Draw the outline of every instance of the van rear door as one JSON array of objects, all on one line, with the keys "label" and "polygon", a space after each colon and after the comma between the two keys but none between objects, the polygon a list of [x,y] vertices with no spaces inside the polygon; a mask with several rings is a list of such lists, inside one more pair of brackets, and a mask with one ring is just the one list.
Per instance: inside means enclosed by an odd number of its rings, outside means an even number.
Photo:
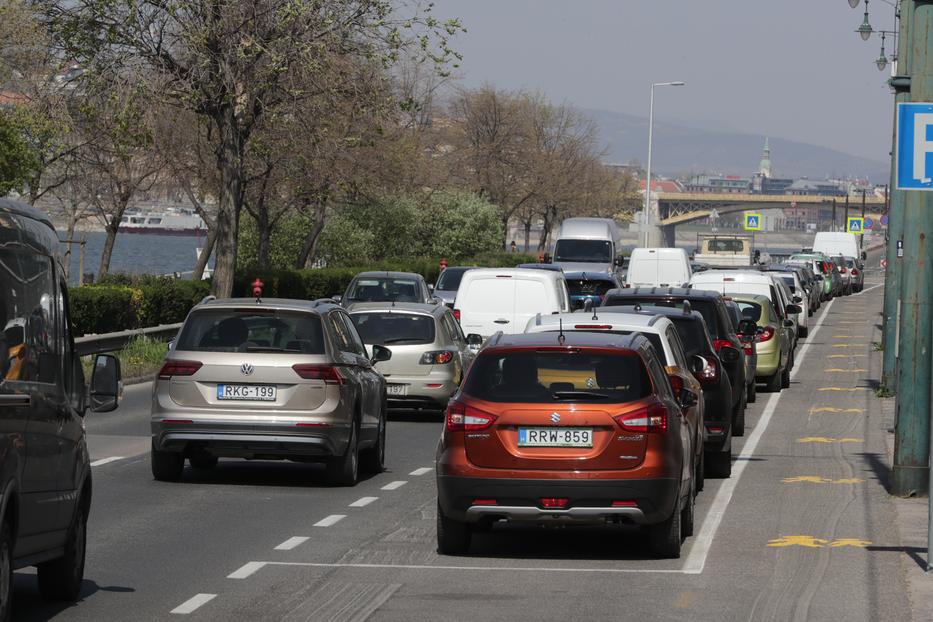
[{"label": "van rear door", "polygon": [[516,327],[514,321],[515,279],[510,275],[484,274],[471,279],[468,272],[466,278],[466,291],[458,292],[457,307],[461,314],[460,322],[464,333],[477,333],[484,337],[488,337],[499,331],[511,333],[524,331],[524,323]]}]

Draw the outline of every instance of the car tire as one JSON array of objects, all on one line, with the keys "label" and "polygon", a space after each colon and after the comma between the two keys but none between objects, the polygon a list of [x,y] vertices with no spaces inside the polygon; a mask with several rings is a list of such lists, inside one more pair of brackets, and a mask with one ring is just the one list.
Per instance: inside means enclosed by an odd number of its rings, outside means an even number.
[{"label": "car tire", "polygon": [[350,438],[344,455],[333,458],[327,463],[327,477],[330,483],[339,486],[353,487],[357,484],[359,473],[360,454],[359,447],[359,423],[355,420],[351,427]]},{"label": "car tire", "polygon": [[803,326],[805,327],[798,327],[798,338],[806,338],[808,335],[809,331],[808,326]]},{"label": "car tire", "polygon": [[769,377],[765,380],[765,390],[770,393],[777,393],[781,391],[782,385],[782,370],[779,370],[773,375]]},{"label": "car tire", "polygon": [[176,482],[181,480],[184,467],[184,457],[181,453],[175,452],[158,451],[153,444],[151,451],[151,471],[154,479],[158,481],[171,482]]},{"label": "car tire", "polygon": [[721,452],[711,453],[706,456],[706,477],[725,479],[731,477],[732,464],[731,457],[731,447],[730,450]]},{"label": "car tire", "polygon": [[706,470],[705,460],[706,452],[701,450],[698,459],[698,463],[695,469],[696,485],[696,492],[699,493],[705,488],[705,468]]},{"label": "car tire", "polygon": [[471,538],[471,530],[468,524],[453,520],[445,516],[439,503],[437,509],[436,538],[437,536],[437,553],[443,555],[457,555],[465,553],[469,550]]},{"label": "car tire", "polygon": [[68,533],[68,539],[65,544],[63,557],[37,565],[37,575],[39,591],[42,596],[47,599],[70,601],[76,600],[80,595],[83,582],[86,551],[86,511],[80,500]]},{"label": "car tire", "polygon": [[734,409],[732,425],[732,432],[733,436],[742,437],[745,433],[746,397],[745,392],[742,392],[739,402]]},{"label": "car tire", "polygon": [[757,400],[757,385],[755,379],[752,382],[748,384],[747,388],[746,403],[755,403]]},{"label": "car tire", "polygon": [[13,587],[14,580],[13,573],[13,564],[14,546],[12,528],[9,520],[4,520],[0,529],[0,621],[5,622],[10,621],[12,614],[12,604],[14,592]]},{"label": "car tire", "polygon": [[695,491],[696,481],[694,477],[686,504],[681,511],[681,534],[682,538],[693,536],[695,527],[696,505],[696,496]]},{"label": "car tire", "polygon": [[681,523],[682,511],[678,504],[674,509],[670,517],[661,523],[654,524],[649,526],[649,542],[652,553],[658,558],[673,559],[679,558],[681,554],[682,538],[682,530]]},{"label": "car tire", "polygon": [[781,388],[785,389],[790,387],[790,374],[791,370],[789,366],[782,370],[781,377]]},{"label": "car tire", "polygon": [[375,474],[382,473],[385,469],[386,426],[387,412],[385,404],[383,407],[378,428],[376,441],[374,445],[361,453],[361,467],[365,472]]},{"label": "car tire", "polygon": [[219,461],[217,457],[207,454],[201,454],[189,458],[189,462],[192,468],[199,470],[210,470],[217,466]]}]

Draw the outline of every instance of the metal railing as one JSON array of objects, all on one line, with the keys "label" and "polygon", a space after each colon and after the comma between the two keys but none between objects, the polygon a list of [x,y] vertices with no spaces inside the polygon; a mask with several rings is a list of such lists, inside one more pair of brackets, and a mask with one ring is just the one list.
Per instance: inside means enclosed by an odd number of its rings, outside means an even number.
[{"label": "metal railing", "polygon": [[75,347],[78,355],[83,356],[120,350],[127,346],[134,339],[140,337],[146,337],[157,340],[168,341],[174,339],[183,324],[181,323],[102,334],[86,335],[75,339]]}]

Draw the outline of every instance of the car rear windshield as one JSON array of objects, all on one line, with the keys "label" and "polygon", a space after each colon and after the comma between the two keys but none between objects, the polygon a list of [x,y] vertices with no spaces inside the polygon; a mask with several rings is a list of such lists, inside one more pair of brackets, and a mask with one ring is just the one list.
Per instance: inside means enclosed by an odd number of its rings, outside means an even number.
[{"label": "car rear windshield", "polygon": [[371,278],[367,277],[356,280],[352,285],[347,295],[347,302],[387,302],[391,301],[402,302],[422,302],[419,292],[419,282],[412,278],[379,277]]},{"label": "car rear windshield", "polygon": [[738,301],[737,299],[736,303],[739,307],[742,317],[742,319],[755,321],[757,323],[761,318],[761,314],[762,310],[761,305],[752,302]]},{"label": "car rear windshield", "polygon": [[710,252],[723,252],[740,253],[746,250],[745,249],[744,241],[732,239],[714,239],[708,241],[707,245]]},{"label": "car rear windshield", "polygon": [[[684,300],[675,300],[648,298],[643,298],[636,296],[621,296],[616,298],[612,298],[605,303],[608,306],[631,306],[637,304],[644,307],[683,308]],[[690,300],[691,309],[700,313],[706,323],[712,340],[718,338],[718,325],[715,304],[712,300]]]},{"label": "car rear windshield", "polygon": [[439,291],[454,291],[458,290],[464,274],[465,274],[466,270],[454,269],[445,269],[437,281],[435,289]]},{"label": "car rear windshield", "polygon": [[577,352],[561,352],[513,351],[509,352],[488,352],[479,356],[473,364],[464,385],[464,393],[474,398],[496,402],[541,403],[580,402],[597,402],[624,403],[644,398],[652,393],[652,384],[642,359],[633,351],[621,351],[617,354]]},{"label": "car rear windshield", "polygon": [[611,281],[605,280],[577,279],[567,279],[567,286],[571,296],[597,296],[601,297],[616,285]]},{"label": "car rear windshield", "polygon": [[353,321],[364,343],[380,345],[413,345],[433,343],[435,338],[435,322],[432,316],[401,313],[375,312],[368,313],[355,313],[351,315]]},{"label": "car rear windshield", "polygon": [[563,262],[592,263],[612,263],[612,242],[605,240],[585,240],[561,239],[556,243],[554,257],[554,261]]},{"label": "car rear windshield", "polygon": [[227,352],[287,352],[305,354],[325,354],[325,348],[321,321],[318,315],[310,313],[264,310],[246,309],[214,309],[197,311],[188,316],[174,349],[184,351]]},{"label": "car rear windshield", "polygon": [[692,318],[686,317],[682,319],[673,318],[675,327],[680,337],[684,347],[684,351],[686,355],[690,356],[709,353],[709,341],[702,323]]}]

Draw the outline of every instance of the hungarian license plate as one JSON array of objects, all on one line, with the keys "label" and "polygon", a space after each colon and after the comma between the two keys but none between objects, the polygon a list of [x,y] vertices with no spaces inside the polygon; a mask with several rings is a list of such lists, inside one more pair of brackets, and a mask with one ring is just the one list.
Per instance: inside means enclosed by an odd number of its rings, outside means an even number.
[{"label": "hungarian license plate", "polygon": [[217,386],[217,400],[263,401],[276,401],[276,386],[264,385],[235,385],[221,384]]},{"label": "hungarian license plate", "polygon": [[386,389],[388,395],[393,396],[407,396],[408,390],[408,385],[402,384],[388,384]]},{"label": "hungarian license plate", "polygon": [[589,428],[544,427],[542,428],[519,428],[518,446],[523,447],[579,447],[588,448],[593,446],[593,430]]}]

